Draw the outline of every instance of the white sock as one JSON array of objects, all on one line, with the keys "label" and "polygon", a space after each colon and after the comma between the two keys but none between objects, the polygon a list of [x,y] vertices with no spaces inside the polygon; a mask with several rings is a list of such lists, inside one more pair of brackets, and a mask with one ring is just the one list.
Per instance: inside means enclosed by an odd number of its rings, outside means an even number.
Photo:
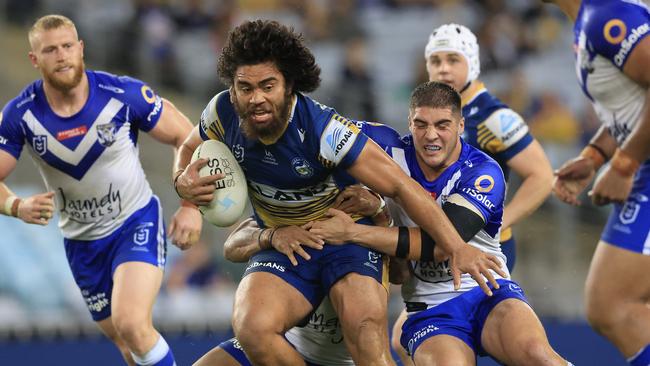
[{"label": "white sock", "polygon": [[138,365],[145,366],[153,365],[165,357],[169,351],[169,347],[167,343],[163,337],[159,334],[159,338],[155,345],[144,355],[140,357],[133,353],[131,353],[133,359]]}]

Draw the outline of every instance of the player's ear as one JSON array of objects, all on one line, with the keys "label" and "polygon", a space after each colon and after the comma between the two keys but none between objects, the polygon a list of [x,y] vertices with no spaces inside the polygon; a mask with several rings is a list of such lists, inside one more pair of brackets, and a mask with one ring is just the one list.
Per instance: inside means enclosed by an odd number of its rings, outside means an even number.
[{"label": "player's ear", "polygon": [[460,117],[459,121],[459,125],[458,132],[459,136],[463,134],[464,132],[464,117]]},{"label": "player's ear", "polygon": [[229,87],[230,101],[232,104],[236,104],[235,95],[235,91],[234,84]]}]

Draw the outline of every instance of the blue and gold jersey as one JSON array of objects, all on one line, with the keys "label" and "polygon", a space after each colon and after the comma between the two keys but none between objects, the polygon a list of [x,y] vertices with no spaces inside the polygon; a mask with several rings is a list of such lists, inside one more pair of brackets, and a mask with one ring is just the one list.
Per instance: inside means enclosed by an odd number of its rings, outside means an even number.
[{"label": "blue and gold jersey", "polygon": [[510,172],[506,162],[527,147],[533,140],[527,125],[521,116],[512,110],[497,98],[489,93],[483,84],[479,83],[479,90],[473,95],[463,99],[462,114],[465,120],[465,131],[462,138],[469,144],[483,151],[497,161],[504,173],[507,181]]},{"label": "blue and gold jersey", "polygon": [[229,147],[240,164],[247,178],[250,198],[256,219],[262,227],[272,227],[303,224],[321,217],[331,205],[342,188],[355,182],[345,172],[356,160],[368,139],[355,122],[339,115],[331,108],[318,103],[310,98],[298,93],[293,97],[288,125],[282,136],[273,144],[265,144],[258,140],[250,140],[243,135],[239,127],[239,118],[230,100],[229,90],[216,95],[208,104],[202,115],[199,129],[203,140],[215,139],[223,142]]},{"label": "blue and gold jersey", "polygon": [[60,214],[59,226],[67,239],[94,240],[105,237],[115,230],[134,212],[143,207],[151,200],[152,192],[147,181],[138,156],[137,140],[139,131],[149,132],[157,123],[163,111],[163,100],[148,86],[141,81],[128,77],[122,77],[103,72],[86,70],[90,90],[88,98],[82,109],[73,116],[65,117],[58,116],[50,107],[43,89],[43,83],[40,79],[26,87],[19,96],[8,103],[0,116],[0,148],[18,159],[25,144],[43,176],[47,189],[56,193],[55,200],[56,207]]},{"label": "blue and gold jersey", "polygon": [[611,135],[621,144],[625,141],[640,119],[645,103],[647,89],[632,80],[623,73],[623,68],[628,61],[630,55],[641,41],[650,34],[650,15],[647,5],[641,1],[629,0],[583,0],[574,27],[574,47],[576,54],[576,72],[583,91],[590,99],[601,122],[607,126]]}]

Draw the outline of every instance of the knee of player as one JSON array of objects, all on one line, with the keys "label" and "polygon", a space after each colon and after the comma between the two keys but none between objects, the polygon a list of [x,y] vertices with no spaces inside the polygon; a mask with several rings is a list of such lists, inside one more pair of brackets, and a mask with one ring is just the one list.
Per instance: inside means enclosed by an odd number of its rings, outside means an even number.
[{"label": "knee of player", "polygon": [[376,310],[364,309],[364,312],[358,311],[362,309],[357,309],[354,311],[350,311],[351,314],[348,314],[339,315],[344,318],[342,326],[348,330],[346,334],[352,332],[360,337],[366,337],[375,334],[379,336],[386,334],[387,338],[387,320],[386,313],[380,310]]},{"label": "knee of player", "polygon": [[513,342],[517,345],[514,348],[519,355],[520,356],[514,358],[518,360],[517,364],[533,365],[548,365],[550,360],[553,360],[557,355],[546,340],[535,337],[531,337],[518,342]]},{"label": "knee of player", "polygon": [[264,312],[257,311],[259,312],[234,312],[232,320],[232,324],[234,332],[238,340],[243,344],[254,343],[258,343],[260,339],[270,336],[274,336],[279,334],[283,334],[281,327],[272,320],[271,317],[263,316]]},{"label": "knee of player", "polygon": [[154,331],[152,326],[143,321],[128,317],[113,317],[113,323],[119,336],[129,347],[132,350],[139,347],[141,342],[145,341]]},{"label": "knee of player", "polygon": [[612,304],[605,304],[601,301],[589,301],[588,298],[586,305],[586,317],[589,323],[594,329],[600,333],[607,333],[612,328],[621,323],[622,318],[626,316],[625,315],[618,306],[612,306]]}]

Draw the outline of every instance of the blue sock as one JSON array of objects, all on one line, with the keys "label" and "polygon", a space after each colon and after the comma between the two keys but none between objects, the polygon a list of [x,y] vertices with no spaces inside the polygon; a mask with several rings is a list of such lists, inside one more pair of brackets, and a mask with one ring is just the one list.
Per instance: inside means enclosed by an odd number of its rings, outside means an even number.
[{"label": "blue sock", "polygon": [[138,366],[176,366],[172,351],[162,336],[161,334],[158,340],[154,347],[150,350],[143,356],[138,356],[132,353],[133,359]]},{"label": "blue sock", "polygon": [[650,344],[648,344],[640,350],[633,356],[627,359],[628,363],[632,366],[650,366]]}]

